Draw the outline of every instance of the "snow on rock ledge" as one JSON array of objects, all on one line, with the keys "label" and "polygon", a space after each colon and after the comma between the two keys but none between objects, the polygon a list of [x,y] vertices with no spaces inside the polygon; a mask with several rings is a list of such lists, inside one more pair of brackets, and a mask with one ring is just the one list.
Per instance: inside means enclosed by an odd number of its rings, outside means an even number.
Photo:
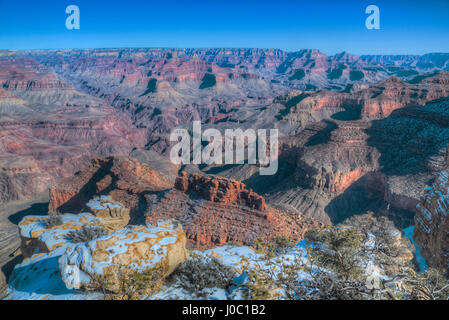
[{"label": "snow on rock ledge", "polygon": [[128,272],[142,272],[158,266],[162,267],[166,277],[188,258],[188,254],[185,248],[186,237],[180,225],[175,227],[172,222],[160,221],[154,226],[130,226],[106,236],[68,248],[59,260],[59,264],[63,281],[69,289],[94,289],[94,280],[101,276],[110,276],[110,280],[107,290],[118,291],[118,275],[124,269]]},{"label": "snow on rock ledge", "polygon": [[86,205],[93,213],[97,218],[101,218],[103,226],[107,229],[112,230],[116,230],[124,228],[129,222],[130,218],[130,210],[126,208],[119,202],[115,201],[109,196],[100,196],[102,197],[97,197],[89,201]]},{"label": "snow on rock ledge", "polygon": [[19,232],[21,239],[21,250],[24,258],[29,258],[35,254],[49,253],[58,249],[63,252],[71,242],[67,237],[70,232],[77,230],[81,230],[83,226],[95,225],[100,223],[95,216],[89,213],[76,214],[78,215],[70,214],[61,215],[62,224],[46,229],[45,223],[49,216],[26,216],[19,224]]},{"label": "snow on rock ledge", "polygon": [[103,227],[110,232],[124,228],[129,223],[129,209],[125,208],[118,202],[114,201],[108,197],[104,197],[94,199],[88,202],[87,206],[91,209],[93,213],[65,214],[60,216],[62,223],[47,229],[45,224],[49,216],[26,216],[19,224],[19,232],[21,239],[21,249],[24,257],[28,258],[37,253],[48,253],[60,247],[65,249],[71,242],[67,236],[71,231],[81,230],[83,226],[89,226],[98,225]]},{"label": "snow on rock ledge", "polygon": [[[22,250],[25,260],[16,266],[11,275],[6,299],[15,300],[44,299],[98,299],[102,296],[97,292],[77,292],[77,288],[90,289],[91,281],[100,275],[114,275],[121,267],[129,271],[145,271],[157,265],[164,271],[161,277],[169,275],[176,267],[187,259],[188,254],[185,247],[186,237],[180,225],[175,225],[172,221],[159,220],[155,225],[127,226],[120,227],[129,216],[129,210],[108,198],[104,197],[89,201],[88,206],[94,213],[66,214],[60,215],[61,221],[57,225],[46,227],[47,216],[27,216],[19,224],[19,231],[22,241]],[[103,226],[107,231],[106,235],[90,241],[76,244],[68,234],[80,230],[85,226]]]}]

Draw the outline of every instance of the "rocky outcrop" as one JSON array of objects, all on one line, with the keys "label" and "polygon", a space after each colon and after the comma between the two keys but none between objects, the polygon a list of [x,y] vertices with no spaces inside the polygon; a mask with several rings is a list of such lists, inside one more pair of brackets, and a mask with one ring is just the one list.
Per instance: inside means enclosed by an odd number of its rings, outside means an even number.
[{"label": "rocky outcrop", "polygon": [[21,239],[21,252],[24,257],[28,258],[37,253],[48,253],[58,248],[66,245],[67,241],[66,237],[71,231],[80,230],[85,226],[100,226],[110,233],[114,231],[123,229],[128,223],[130,218],[128,209],[118,202],[114,201],[109,197],[103,197],[90,200],[86,205],[94,213],[89,213],[85,212],[78,215],[70,214],[64,214],[59,216],[60,220],[58,224],[47,226],[46,223],[48,217],[36,216],[26,216],[19,224],[19,232]]},{"label": "rocky outcrop", "polygon": [[261,211],[265,211],[267,208],[264,198],[255,193],[251,190],[247,190],[245,185],[241,182],[216,176],[197,174],[192,174],[190,175],[186,172],[182,172],[180,177],[178,177],[175,183],[175,188],[183,192],[194,192],[200,197],[208,201],[221,203],[224,204],[237,204]]},{"label": "rocky outcrop", "polygon": [[[60,221],[48,223],[49,216],[27,216],[19,224],[19,231],[22,241],[22,252],[25,258],[23,262],[16,266],[11,275],[10,282],[17,292],[39,292],[45,288],[50,288],[53,293],[74,294],[74,289],[98,289],[118,292],[123,275],[140,273],[158,270],[156,281],[167,276],[189,257],[186,248],[186,237],[179,223],[165,220],[146,225],[136,226],[125,226],[115,223],[119,217],[125,218],[129,211],[118,203],[105,198],[92,199],[88,205],[94,213],[66,214],[60,215]],[[92,232],[87,235],[85,230],[105,229],[105,232]]]},{"label": "rocky outcrop", "polygon": [[[329,57],[317,50],[303,50],[291,53],[268,49],[101,49],[12,53],[0,62],[3,103],[0,120],[0,155],[13,164],[0,173],[0,202],[31,196],[59,178],[70,177],[76,170],[82,172],[51,188],[50,211],[79,212],[84,210],[86,201],[97,195],[108,195],[130,208],[131,223],[143,223],[143,213],[150,217],[167,197],[202,201],[205,216],[212,204],[223,209],[233,205],[269,218],[270,206],[304,217],[330,224],[352,214],[368,210],[390,212],[392,208],[409,211],[417,199],[416,192],[434,172],[437,161],[432,160],[447,137],[447,113],[443,97],[447,95],[448,71],[401,77],[399,70],[391,70],[381,62],[397,59],[385,57],[360,57],[345,53]],[[166,168],[171,179],[166,179],[159,169],[150,165],[158,174],[127,160],[90,160],[115,154],[143,156],[135,147],[165,154],[169,153],[168,133],[175,127],[188,128],[192,120],[201,120],[204,125],[221,131],[230,125],[247,128],[278,128],[282,139],[291,139],[282,150],[279,174],[265,179],[257,176],[250,166],[232,167],[228,177],[245,182],[254,192],[236,183],[217,179],[191,181],[184,176],[178,178],[182,188],[164,192],[173,186],[179,167]],[[209,236],[214,228],[204,232],[192,226],[191,239],[203,233],[210,243],[226,241],[223,230],[212,242]],[[420,57],[398,57],[403,68],[422,70],[409,61],[418,61]],[[216,85],[203,89],[199,88],[205,74],[215,75]],[[20,167],[18,155],[30,160],[30,166]],[[354,81],[354,70],[360,78]],[[232,220],[239,231],[239,224]]]},{"label": "rocky outcrop", "polygon": [[[422,255],[430,266],[449,270],[449,170],[446,166],[446,169],[440,172],[436,179],[434,184],[426,189],[422,195],[420,203],[416,207],[414,239],[419,248]],[[449,167],[449,148],[445,158]]]},{"label": "rocky outcrop", "polygon": [[14,95],[10,92],[7,91],[2,88],[0,88],[0,111],[1,113],[5,113],[6,108],[19,108],[22,106],[28,106],[28,103],[24,100],[21,99]]},{"label": "rocky outcrop", "polygon": [[145,208],[141,208],[144,194],[150,192],[155,192],[171,188],[170,180],[165,178],[146,165],[128,157],[114,155],[106,158],[94,159],[87,168],[79,172],[73,177],[62,180],[60,183],[50,189],[50,195],[49,212],[56,212],[60,211],[71,212],[79,212],[85,209],[85,204],[91,197],[102,195],[109,195],[112,199],[122,203],[131,210],[131,215],[142,214]]},{"label": "rocky outcrop", "polygon": [[300,240],[308,229],[321,225],[312,219],[304,219],[300,213],[276,209],[267,205],[263,197],[247,189],[245,185],[235,180],[209,175],[181,173],[173,190],[157,195],[147,195],[146,199],[150,206],[145,216],[147,222],[163,219],[175,219],[181,222],[186,233],[190,247],[201,248],[210,248],[230,242],[253,244],[255,240],[268,241],[278,236],[284,236],[296,240]]},{"label": "rocky outcrop", "polygon": [[280,139],[279,154],[279,171],[274,177],[262,177],[252,172],[251,166],[244,166],[216,172],[220,175],[245,181],[246,185],[259,194],[263,194],[268,203],[277,207],[292,208],[300,212],[306,217],[312,217],[326,224],[341,222],[349,216],[372,211],[379,215],[388,215],[401,229],[413,224],[415,208],[420,199],[421,192],[442,168],[445,149],[449,140],[449,100],[445,98],[422,106],[408,107],[397,110],[384,119],[344,120],[330,119],[308,124],[299,132]]},{"label": "rocky outcrop", "polygon": [[143,272],[157,268],[161,270],[161,277],[166,277],[188,258],[188,254],[185,248],[186,238],[179,223],[176,227],[170,222],[166,221],[159,221],[155,226],[130,226],[104,237],[68,248],[59,260],[62,279],[69,289],[97,289],[99,276],[108,279],[103,289],[118,293],[121,288],[119,283],[121,274],[136,272]]}]

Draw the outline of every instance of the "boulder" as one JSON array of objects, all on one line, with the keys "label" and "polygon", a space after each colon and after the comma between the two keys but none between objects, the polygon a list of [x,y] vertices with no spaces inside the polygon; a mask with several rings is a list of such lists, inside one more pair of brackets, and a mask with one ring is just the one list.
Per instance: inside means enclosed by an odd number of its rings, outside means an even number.
[{"label": "boulder", "polygon": [[[14,268],[10,278],[10,286],[15,289],[8,295],[8,299],[45,299],[49,297],[64,299],[77,299],[82,295],[96,300],[100,292],[92,289],[100,289],[99,284],[103,290],[119,293],[124,275],[135,275],[140,278],[140,273],[151,274],[153,280],[158,282],[170,274],[187,259],[186,237],[180,224],[166,220],[157,221],[153,224],[134,226],[125,226],[124,218],[129,220],[129,210],[107,197],[100,197],[89,201],[86,205],[94,213],[66,214],[60,215],[60,221],[55,220],[52,225],[45,225],[49,216],[27,216],[19,224],[19,230],[22,241],[22,249],[25,260]],[[89,234],[90,237],[79,236],[75,237],[69,236],[70,233],[101,225],[107,232]],[[106,285],[101,279],[112,279]],[[75,291],[86,288],[87,292]]]},{"label": "boulder", "polygon": [[162,268],[161,278],[171,273],[188,258],[188,254],[185,247],[186,243],[186,237],[181,226],[168,221],[159,221],[156,225],[140,226],[130,226],[114,232],[109,235],[84,243],[69,247],[59,260],[62,279],[69,289],[97,289],[99,279],[110,279],[102,285],[104,289],[118,293],[120,286],[120,275],[124,273],[150,271],[156,268]]},{"label": "boulder", "polygon": [[70,232],[82,229],[83,225],[96,225],[97,223],[95,216],[89,213],[83,213],[78,215],[70,214],[61,215],[62,224],[46,229],[45,223],[49,216],[26,216],[19,224],[19,233],[21,240],[21,250],[24,258],[29,258],[36,254],[48,253],[59,248],[65,248],[69,243],[67,236]]},{"label": "boulder", "polygon": [[99,220],[100,224],[104,226],[107,230],[118,230],[123,228],[129,223],[130,217],[130,210],[124,207],[120,202],[112,200],[111,196],[100,196],[102,197],[97,197],[89,201],[86,205]]}]

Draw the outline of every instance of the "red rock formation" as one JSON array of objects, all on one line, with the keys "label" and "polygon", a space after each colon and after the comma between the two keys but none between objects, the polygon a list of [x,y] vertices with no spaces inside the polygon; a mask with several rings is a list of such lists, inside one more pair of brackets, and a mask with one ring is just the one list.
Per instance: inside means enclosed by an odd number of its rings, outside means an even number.
[{"label": "red rock formation", "polygon": [[127,157],[115,155],[106,158],[94,159],[87,168],[79,172],[73,177],[64,179],[54,187],[50,188],[50,195],[49,212],[79,212],[85,209],[85,203],[95,196],[108,194],[115,200],[123,203],[126,207],[131,209],[131,217],[136,219],[135,215],[140,212],[142,217],[145,209],[143,201],[143,195],[148,192],[159,191],[170,188],[172,185],[157,173],[146,165],[141,163],[134,159]]},{"label": "red rock formation", "polygon": [[277,236],[286,236],[295,240],[300,240],[306,230],[321,225],[312,219],[306,220],[298,213],[290,213],[270,207],[261,196],[247,189],[245,185],[235,180],[216,176],[182,173],[176,182],[175,189],[158,197],[147,195],[147,201],[151,203],[145,217],[147,222],[163,219],[176,219],[182,223],[188,239],[190,247],[202,249],[222,245],[228,242],[237,242],[250,244],[257,240],[268,241]]},{"label": "red rock formation", "polygon": [[13,91],[23,91],[49,89],[60,89],[71,88],[67,84],[59,80],[56,74],[52,73],[49,69],[40,64],[32,58],[24,58],[22,59],[0,60],[0,87]]},{"label": "red rock formation", "polygon": [[226,204],[240,204],[256,210],[264,211],[268,208],[263,197],[262,197],[250,190],[247,190],[245,185],[239,181],[223,178],[224,177],[196,174],[189,175],[185,172],[182,172],[181,176],[176,179],[175,188],[186,193],[192,191],[205,200]]}]

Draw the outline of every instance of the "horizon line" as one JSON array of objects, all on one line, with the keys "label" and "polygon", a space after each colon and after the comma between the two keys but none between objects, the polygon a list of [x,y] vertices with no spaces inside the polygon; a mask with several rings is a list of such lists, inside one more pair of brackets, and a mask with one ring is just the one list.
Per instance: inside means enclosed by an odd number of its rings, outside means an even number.
[{"label": "horizon line", "polygon": [[174,50],[188,50],[215,49],[231,49],[254,50],[275,50],[282,51],[288,53],[295,53],[303,51],[311,51],[315,50],[328,56],[334,56],[339,54],[346,53],[350,55],[359,56],[421,56],[431,54],[449,54],[449,52],[440,51],[442,52],[434,51],[435,52],[430,51],[422,54],[414,53],[394,53],[372,54],[362,54],[352,53],[345,50],[331,54],[323,52],[319,49],[315,48],[305,48],[294,50],[283,49],[272,47],[201,47],[139,47],[141,46],[131,47],[126,46],[124,47],[83,47],[61,48],[38,48],[16,49],[6,49],[0,48],[0,52],[3,51],[15,52],[38,51],[59,51],[82,50],[115,50],[138,49],[151,49]]}]

